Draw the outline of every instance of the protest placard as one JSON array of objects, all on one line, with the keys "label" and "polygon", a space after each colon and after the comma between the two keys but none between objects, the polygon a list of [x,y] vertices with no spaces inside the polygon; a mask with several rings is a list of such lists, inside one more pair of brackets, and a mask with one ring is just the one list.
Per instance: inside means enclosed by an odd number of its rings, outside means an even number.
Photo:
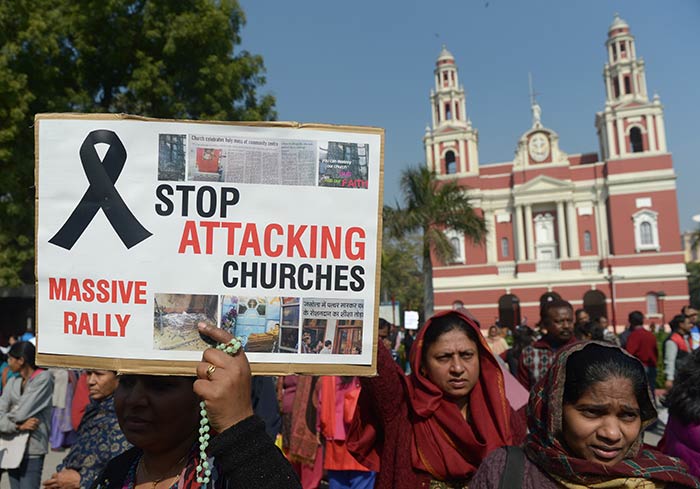
[{"label": "protest placard", "polygon": [[383,130],[379,128],[290,123],[230,123],[161,120],[122,115],[44,114],[36,116],[37,363],[78,368],[107,368],[125,372],[191,374],[206,345],[196,329],[197,322],[217,325],[241,337],[255,373],[302,373],[368,375],[375,372],[383,171]]}]

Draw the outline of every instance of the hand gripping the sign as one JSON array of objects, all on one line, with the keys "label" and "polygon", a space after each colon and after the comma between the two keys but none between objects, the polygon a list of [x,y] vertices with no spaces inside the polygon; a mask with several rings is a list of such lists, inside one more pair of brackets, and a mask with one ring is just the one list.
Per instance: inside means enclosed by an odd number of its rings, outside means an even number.
[{"label": "hand gripping the sign", "polygon": [[[145,229],[132,213],[116,189],[115,184],[124,167],[127,157],[126,149],[115,132],[108,130],[94,130],[88,134],[81,146],[79,153],[83,168],[90,185],[73,212],[61,228],[48,242],[55,245],[70,250],[86,229],[101,208],[124,245],[129,249],[152,235],[149,231]],[[110,144],[102,162],[94,146],[98,143]]]},{"label": "hand gripping the sign", "polygon": [[[210,348],[205,351],[197,369],[198,380],[194,382],[194,391],[205,402],[209,420],[212,426],[217,432],[221,432],[254,414],[251,399],[251,371],[246,355],[242,349],[232,356],[214,348]],[[227,343],[233,336],[224,330],[200,322],[198,326],[200,333],[206,335],[219,343]]]}]

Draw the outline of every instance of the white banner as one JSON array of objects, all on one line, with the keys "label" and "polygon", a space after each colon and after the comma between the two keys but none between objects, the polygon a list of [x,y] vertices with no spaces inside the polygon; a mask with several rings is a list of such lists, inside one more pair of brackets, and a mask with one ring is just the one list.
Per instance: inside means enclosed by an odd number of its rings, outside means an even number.
[{"label": "white banner", "polygon": [[124,116],[47,114],[37,116],[37,314],[39,363],[82,367],[89,366],[155,373],[189,373],[206,346],[195,327],[201,321],[222,327],[241,337],[257,372],[369,373],[373,367],[374,336],[379,278],[378,258],[381,236],[383,130],[377,128],[276,123],[249,125],[154,120]]}]

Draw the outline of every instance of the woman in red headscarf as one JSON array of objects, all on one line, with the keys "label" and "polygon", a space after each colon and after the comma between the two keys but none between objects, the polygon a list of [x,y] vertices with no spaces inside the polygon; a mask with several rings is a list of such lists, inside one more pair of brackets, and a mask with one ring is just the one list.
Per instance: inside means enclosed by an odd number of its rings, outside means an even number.
[{"label": "woman in red headscarf", "polygon": [[476,321],[463,311],[448,311],[435,314],[419,332],[411,351],[412,374],[406,377],[380,342],[378,349],[378,377],[362,379],[362,390],[348,440],[348,447],[358,461],[378,473],[375,489],[411,489],[420,487],[443,488],[464,488],[483,460],[494,449],[519,442],[511,431],[511,409],[505,395],[504,377],[498,362],[488,347]]}]

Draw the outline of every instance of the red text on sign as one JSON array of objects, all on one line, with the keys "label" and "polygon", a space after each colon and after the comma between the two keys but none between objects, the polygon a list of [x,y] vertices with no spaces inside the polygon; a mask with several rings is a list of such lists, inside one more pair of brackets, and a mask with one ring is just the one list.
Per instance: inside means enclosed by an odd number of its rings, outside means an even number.
[{"label": "red text on sign", "polygon": [[119,337],[124,337],[126,328],[131,316],[130,314],[92,313],[78,313],[70,311],[64,311],[64,334],[96,336]]},{"label": "red text on sign", "polygon": [[146,281],[112,280],[98,279],[100,280],[86,279],[82,280],[49,277],[49,300],[109,303],[123,303],[146,304]]},{"label": "red text on sign", "polygon": [[216,253],[232,256],[279,257],[294,258],[347,259],[352,261],[365,260],[366,234],[363,228],[355,226],[346,228],[339,226],[299,225],[289,224],[285,226],[275,223],[260,226],[256,223],[205,221],[198,222],[189,220],[185,222],[178,250],[180,254],[191,253],[195,255],[203,254],[210,255]]}]

